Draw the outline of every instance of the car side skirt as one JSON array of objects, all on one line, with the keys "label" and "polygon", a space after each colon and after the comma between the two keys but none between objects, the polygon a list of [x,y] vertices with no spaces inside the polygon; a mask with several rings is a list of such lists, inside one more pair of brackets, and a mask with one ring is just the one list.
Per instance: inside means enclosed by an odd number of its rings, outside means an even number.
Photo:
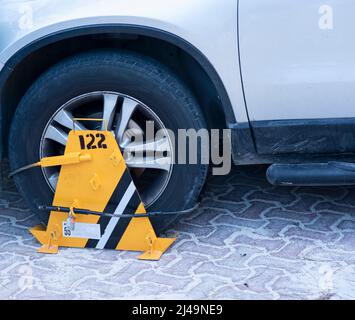
[{"label": "car side skirt", "polygon": [[231,126],[232,132],[232,139],[233,159],[236,164],[246,164],[284,162],[325,161],[337,159],[350,160],[355,159],[355,118],[337,118],[335,119],[315,119],[259,121],[253,121],[250,125],[255,148],[251,147],[250,137],[247,129],[250,124],[240,124]]}]

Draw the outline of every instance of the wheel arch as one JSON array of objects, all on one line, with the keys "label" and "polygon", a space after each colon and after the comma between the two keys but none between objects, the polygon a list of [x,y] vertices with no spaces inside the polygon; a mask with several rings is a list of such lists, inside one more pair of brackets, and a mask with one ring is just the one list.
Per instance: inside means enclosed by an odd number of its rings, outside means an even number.
[{"label": "wheel arch", "polygon": [[[137,38],[148,38],[165,44],[172,48],[176,48],[182,52],[185,58],[189,59],[195,63],[194,67],[202,70],[215,91],[216,95],[216,101],[219,105],[214,111],[219,112],[223,119],[224,124],[217,124],[217,127],[227,127],[229,123],[235,123],[235,117],[229,96],[220,77],[215,69],[208,59],[202,52],[189,42],[178,36],[166,31],[149,27],[133,25],[101,24],[103,25],[92,25],[77,27],[53,33],[32,42],[15,53],[6,63],[0,74],[0,105],[1,145],[7,149],[6,138],[13,113],[19,101],[29,86],[28,82],[35,79],[27,79],[30,73],[26,74],[29,64],[42,64],[48,57],[48,52],[49,48],[55,49],[56,44],[69,41],[75,41],[75,39],[82,39],[89,37],[101,45],[106,46],[99,35],[106,35],[112,43],[120,41],[125,43]],[[57,61],[49,59],[48,66],[44,65],[42,70],[37,71],[38,76]],[[3,155],[3,150],[0,150],[0,155]],[[67,54],[64,52],[62,59]],[[23,80],[19,83],[19,77]]]}]

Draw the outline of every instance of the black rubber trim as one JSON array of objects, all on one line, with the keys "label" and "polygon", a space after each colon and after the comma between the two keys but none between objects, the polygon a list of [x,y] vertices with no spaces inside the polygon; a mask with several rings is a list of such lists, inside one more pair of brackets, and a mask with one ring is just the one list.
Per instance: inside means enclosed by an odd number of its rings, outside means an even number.
[{"label": "black rubber trim", "polygon": [[277,162],[284,163],[317,162],[340,161],[355,161],[355,118],[332,118],[330,119],[278,120],[268,121],[257,121],[251,123],[255,137],[257,149],[253,148],[248,123],[241,123],[230,125],[231,130],[233,158],[235,164],[241,165],[250,164],[269,164]]},{"label": "black rubber trim", "polygon": [[2,125],[4,121],[4,120],[1,103],[3,95],[3,91],[7,80],[10,76],[12,72],[12,69],[5,65],[1,71],[0,74],[0,161],[3,159],[4,155],[4,143],[3,143],[5,135],[4,129]]},{"label": "black rubber trim", "polygon": [[313,119],[291,120],[263,121],[259,121],[251,123],[255,137],[258,155],[300,154],[310,154],[355,153],[355,118],[330,118],[328,119]]},{"label": "black rubber trim", "polygon": [[243,159],[247,162],[249,158],[251,160],[256,158],[257,156],[256,150],[253,138],[251,132],[249,122],[243,123],[237,123],[228,125],[231,130],[231,137],[233,162],[237,163]]}]

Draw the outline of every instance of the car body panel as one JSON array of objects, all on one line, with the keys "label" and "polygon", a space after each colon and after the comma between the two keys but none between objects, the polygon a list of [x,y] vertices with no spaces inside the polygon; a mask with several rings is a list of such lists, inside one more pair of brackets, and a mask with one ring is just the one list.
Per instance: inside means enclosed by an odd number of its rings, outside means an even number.
[{"label": "car body panel", "polygon": [[[153,0],[148,3],[143,0],[103,0],[99,1],[75,0],[40,0],[26,1],[6,0],[1,3],[0,23],[2,30],[0,36],[0,61],[4,64],[22,48],[46,36],[78,27],[108,24],[143,26],[171,33],[185,40],[205,55],[220,77],[228,93],[237,122],[247,122],[248,118],[244,103],[244,99],[240,75],[237,40],[237,0],[226,0],[219,2],[212,0],[199,0],[195,1],[183,0],[166,1],[162,0]],[[223,23],[220,22],[223,16]]]},{"label": "car body panel", "polygon": [[[305,0],[301,1],[285,0],[239,0],[239,28],[241,68],[248,112],[252,122],[270,120],[355,118],[354,102],[355,98],[355,43],[352,38],[355,33],[355,26],[353,15],[355,8],[355,2],[348,0],[330,0],[326,2],[327,6],[323,0]],[[328,19],[328,26],[324,24],[324,18]]]}]

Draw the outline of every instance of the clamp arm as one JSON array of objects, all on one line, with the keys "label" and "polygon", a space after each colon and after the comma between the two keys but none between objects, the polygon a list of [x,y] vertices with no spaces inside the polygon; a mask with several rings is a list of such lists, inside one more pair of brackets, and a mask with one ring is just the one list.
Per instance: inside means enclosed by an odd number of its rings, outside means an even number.
[{"label": "clamp arm", "polygon": [[58,156],[42,158],[39,162],[22,167],[14,171],[9,174],[9,178],[10,178],[15,175],[35,167],[49,167],[76,164],[87,161],[90,161],[92,158],[90,154],[84,154],[81,152],[73,152],[75,153],[70,153],[60,156]]},{"label": "clamp arm", "polygon": [[38,162],[38,166],[45,167],[60,166],[73,164],[77,164],[81,162],[89,161],[92,159],[90,154],[83,154],[80,152],[76,152],[74,153],[69,153],[65,155],[52,157],[43,158]]}]

